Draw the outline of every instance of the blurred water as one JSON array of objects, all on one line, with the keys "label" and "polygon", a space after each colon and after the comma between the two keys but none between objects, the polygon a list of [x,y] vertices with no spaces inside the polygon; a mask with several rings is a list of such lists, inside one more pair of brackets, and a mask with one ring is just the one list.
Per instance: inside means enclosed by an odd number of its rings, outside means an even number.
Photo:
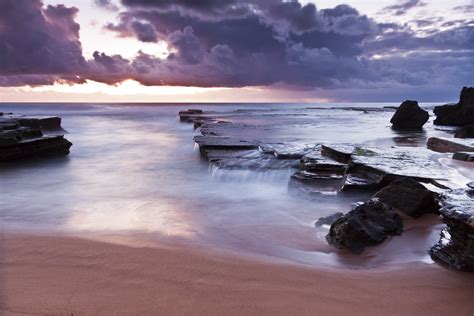
[{"label": "blurred water", "polygon": [[[3,229],[37,230],[51,232],[68,232],[85,236],[96,234],[120,234],[131,238],[164,241],[178,241],[201,246],[312,263],[370,266],[405,261],[426,260],[426,248],[435,243],[441,226],[436,218],[418,222],[397,241],[384,244],[385,252],[368,250],[361,258],[336,251],[323,240],[327,230],[314,228],[313,223],[318,217],[351,209],[349,200],[313,202],[287,194],[288,179],[293,170],[287,169],[258,172],[243,170],[232,171],[209,168],[208,163],[201,158],[192,141],[195,132],[192,125],[178,122],[176,114],[182,109],[199,108],[222,113],[222,119],[232,118],[233,122],[251,125],[249,128],[236,130],[236,137],[256,138],[270,142],[291,142],[297,144],[316,144],[322,142],[379,144],[409,146],[423,146],[428,136],[447,134],[442,130],[435,130],[429,122],[424,132],[407,135],[391,131],[389,121],[392,112],[374,112],[350,111],[339,109],[307,109],[313,105],[303,104],[142,105],[106,104],[0,104],[0,111],[29,115],[60,115],[63,120],[63,127],[68,131],[67,138],[74,144],[68,157],[0,165],[0,224]],[[317,107],[343,107],[348,105],[316,104]],[[401,250],[398,243],[405,241],[409,245]],[[380,107],[393,104],[369,105]],[[350,104],[350,106],[367,106],[360,104]]]}]

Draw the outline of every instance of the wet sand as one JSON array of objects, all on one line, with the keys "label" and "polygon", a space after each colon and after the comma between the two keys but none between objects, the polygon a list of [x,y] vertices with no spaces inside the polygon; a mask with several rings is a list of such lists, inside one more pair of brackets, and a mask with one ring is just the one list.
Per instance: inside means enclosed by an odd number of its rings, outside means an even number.
[{"label": "wet sand", "polygon": [[437,265],[421,263],[401,265],[390,269],[364,270],[332,269],[248,260],[207,251],[199,251],[185,247],[165,246],[139,248],[62,236],[45,236],[8,233],[0,237],[0,311],[1,315],[54,314],[80,315],[85,314],[182,314],[221,315],[240,314],[259,315],[263,314],[302,315],[469,315],[474,314],[474,275],[449,271]]}]

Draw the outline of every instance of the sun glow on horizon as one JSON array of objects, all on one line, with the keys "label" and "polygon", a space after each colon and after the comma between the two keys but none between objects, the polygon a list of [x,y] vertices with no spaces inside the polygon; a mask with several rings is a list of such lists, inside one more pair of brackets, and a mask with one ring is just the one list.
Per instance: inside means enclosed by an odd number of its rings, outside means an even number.
[{"label": "sun glow on horizon", "polygon": [[189,95],[206,92],[213,91],[227,90],[230,88],[213,87],[209,88],[180,86],[145,86],[133,79],[129,79],[114,85],[109,85],[104,83],[88,80],[83,84],[70,84],[57,82],[50,86],[24,87],[19,87],[15,89],[19,92],[54,92],[80,94],[95,94],[99,93],[112,96],[135,95]]}]

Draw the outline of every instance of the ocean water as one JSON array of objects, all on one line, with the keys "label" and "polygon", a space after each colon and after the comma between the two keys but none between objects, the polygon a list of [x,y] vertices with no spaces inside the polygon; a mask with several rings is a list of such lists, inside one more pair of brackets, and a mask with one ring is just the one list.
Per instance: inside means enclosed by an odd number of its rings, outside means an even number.
[{"label": "ocean water", "polygon": [[[314,201],[288,194],[288,179],[295,169],[287,168],[275,170],[228,170],[212,167],[201,158],[192,137],[198,133],[191,124],[179,122],[177,112],[189,108],[198,108],[215,112],[216,116],[246,126],[229,133],[236,137],[298,147],[326,143],[353,143],[382,146],[424,146],[428,136],[449,136],[450,129],[435,129],[430,120],[423,132],[406,134],[392,131],[389,121],[393,111],[353,111],[347,107],[381,107],[394,104],[146,104],[0,104],[0,111],[23,115],[57,115],[62,117],[62,125],[73,145],[69,156],[45,160],[0,164],[0,226],[3,231],[18,230],[33,232],[64,233],[90,238],[114,236],[133,245],[174,242],[215,250],[229,251],[241,255],[308,264],[357,268],[380,266],[389,267],[400,263],[416,261],[430,262],[426,250],[437,241],[442,224],[436,216],[426,216],[421,220],[406,220],[404,236],[394,238],[357,256],[335,249],[325,243],[326,227],[315,229],[314,220],[339,211],[349,212],[351,200]],[[474,171],[465,165],[453,164],[447,154],[438,157],[462,181],[474,178]]]}]

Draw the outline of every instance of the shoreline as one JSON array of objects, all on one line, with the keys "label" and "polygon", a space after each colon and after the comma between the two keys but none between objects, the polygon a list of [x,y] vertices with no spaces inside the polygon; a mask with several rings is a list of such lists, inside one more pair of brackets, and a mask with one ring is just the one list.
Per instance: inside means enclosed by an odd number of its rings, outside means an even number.
[{"label": "shoreline", "polygon": [[474,291],[474,278],[472,274],[451,271],[437,265],[419,263],[402,265],[396,269],[353,270],[313,267],[291,264],[265,262],[186,247],[159,245],[155,247],[133,247],[58,235],[37,235],[14,233],[3,233],[0,242],[0,311],[8,315],[36,313],[65,314],[130,314],[159,312],[169,314],[260,314],[264,313],[281,314],[341,314],[349,312],[354,315],[395,314],[439,315],[450,313],[458,315],[471,315],[474,310],[472,295]]}]

